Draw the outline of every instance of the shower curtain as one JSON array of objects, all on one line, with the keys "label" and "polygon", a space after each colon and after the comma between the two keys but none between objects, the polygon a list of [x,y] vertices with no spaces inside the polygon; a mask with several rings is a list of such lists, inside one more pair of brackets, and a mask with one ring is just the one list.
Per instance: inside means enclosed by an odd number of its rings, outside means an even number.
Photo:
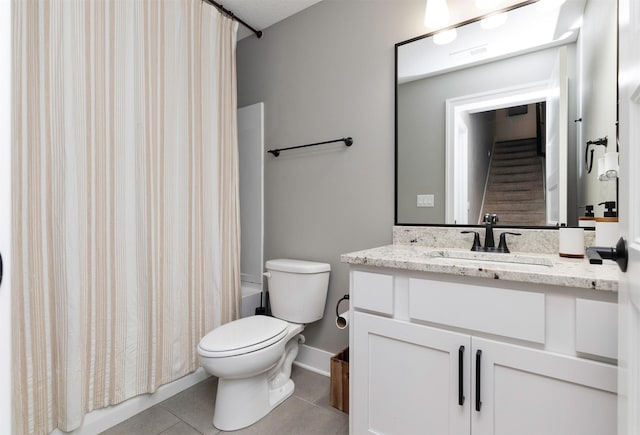
[{"label": "shower curtain", "polygon": [[79,427],[86,412],[121,402],[133,396],[150,392],[198,368],[196,344],[209,330],[238,316],[240,291],[235,59],[237,24],[198,0],[21,0],[13,2],[13,193],[13,299],[14,413],[16,433],[47,433],[56,428],[66,431]]}]

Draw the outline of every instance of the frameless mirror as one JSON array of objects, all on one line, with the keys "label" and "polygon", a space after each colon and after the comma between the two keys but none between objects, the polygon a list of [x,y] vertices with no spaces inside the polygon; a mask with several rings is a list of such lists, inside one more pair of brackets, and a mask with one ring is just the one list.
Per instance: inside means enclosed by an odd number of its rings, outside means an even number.
[{"label": "frameless mirror", "polygon": [[[590,203],[601,216],[603,201],[617,201],[617,178],[600,176],[596,163],[605,153],[616,151],[617,91],[617,12],[614,3],[595,0],[543,1],[526,3],[459,26],[396,44],[396,225],[478,225],[485,213],[498,213],[501,225],[538,226],[577,225],[577,218]],[[585,143],[607,137],[608,146],[592,146],[588,151]]]}]

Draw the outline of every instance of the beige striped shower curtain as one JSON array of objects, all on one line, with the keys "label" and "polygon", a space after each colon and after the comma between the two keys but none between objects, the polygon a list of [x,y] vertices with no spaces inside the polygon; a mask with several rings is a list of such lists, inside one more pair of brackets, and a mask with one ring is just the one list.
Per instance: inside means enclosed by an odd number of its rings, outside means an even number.
[{"label": "beige striped shower curtain", "polygon": [[200,0],[14,0],[13,5],[13,228],[13,301],[14,411],[16,433],[47,433],[56,428],[66,431],[79,427],[86,413],[156,389],[198,368],[196,348],[199,339],[214,327],[239,316],[239,232],[235,60],[237,25]]}]

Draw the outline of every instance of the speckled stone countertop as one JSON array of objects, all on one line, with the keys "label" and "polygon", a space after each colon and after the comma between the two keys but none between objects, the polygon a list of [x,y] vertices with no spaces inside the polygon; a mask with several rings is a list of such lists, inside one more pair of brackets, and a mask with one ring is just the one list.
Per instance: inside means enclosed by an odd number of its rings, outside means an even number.
[{"label": "speckled stone countertop", "polygon": [[618,267],[612,262],[606,260],[604,265],[590,265],[587,259],[570,259],[560,257],[556,254],[518,252],[509,254],[493,254],[483,253],[476,255],[468,249],[433,247],[414,244],[395,244],[341,255],[341,261],[349,264],[448,274],[542,284],[616,292],[618,288]]}]

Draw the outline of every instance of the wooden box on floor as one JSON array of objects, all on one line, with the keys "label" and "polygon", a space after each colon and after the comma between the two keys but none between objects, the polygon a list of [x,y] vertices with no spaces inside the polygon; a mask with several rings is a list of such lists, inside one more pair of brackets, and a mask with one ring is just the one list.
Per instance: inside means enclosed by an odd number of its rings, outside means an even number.
[{"label": "wooden box on floor", "polygon": [[349,412],[349,348],[347,348],[335,355],[331,358],[330,371],[330,405],[348,414]]}]

